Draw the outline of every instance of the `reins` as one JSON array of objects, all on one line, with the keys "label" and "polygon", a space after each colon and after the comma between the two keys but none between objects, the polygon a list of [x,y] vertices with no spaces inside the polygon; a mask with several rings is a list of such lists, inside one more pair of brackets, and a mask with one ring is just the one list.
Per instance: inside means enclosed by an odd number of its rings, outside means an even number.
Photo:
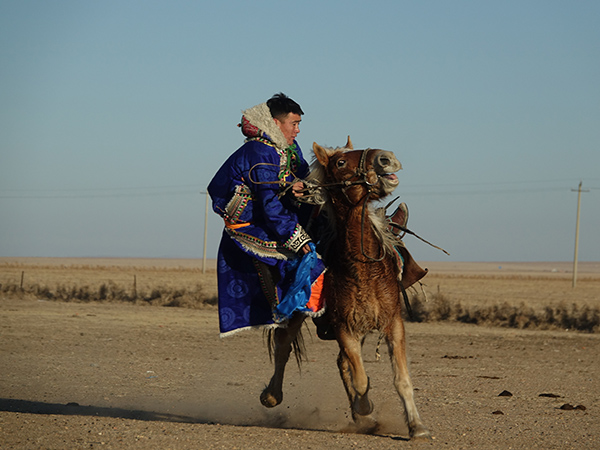
[{"label": "reins", "polygon": [[[349,187],[353,185],[364,184],[370,184],[365,179],[353,181],[349,180],[331,183],[317,183],[310,181],[302,180],[305,184],[309,184],[307,188],[302,191],[309,192],[314,189],[333,187],[338,186]],[[287,181],[283,180],[273,181],[257,181],[252,179],[252,171],[256,169],[259,166],[266,166],[281,167],[276,164],[270,163],[257,163],[251,167],[248,172],[249,181],[253,184],[261,185],[262,184],[281,184],[292,185],[300,179],[292,172],[296,181]]]},{"label": "reins", "polygon": [[[381,251],[380,255],[376,258],[366,254],[364,248],[364,235],[367,204],[371,194],[373,184],[368,181],[365,168],[367,153],[372,149],[368,148],[362,151],[358,168],[351,179],[332,183],[318,183],[310,182],[308,187],[302,192],[309,192],[323,188],[324,189],[341,186],[341,191],[350,205],[355,206],[362,202],[361,223],[361,252],[364,257],[374,262],[382,261],[385,256],[385,250]],[[257,181],[252,179],[252,172],[258,166],[266,166],[281,167],[276,164],[270,163],[257,163],[248,170],[248,177],[250,182],[257,185],[270,184],[286,185],[287,187],[278,194],[281,198],[289,189],[292,185],[301,180],[292,172],[295,180],[291,181],[282,180],[274,181]],[[355,203],[351,201],[346,192],[347,189],[356,185],[368,185],[367,194]],[[415,237],[425,243],[449,255],[447,251],[440,247],[435,245],[421,237],[409,229],[396,223],[390,222],[389,225]],[[399,198],[397,197],[384,208],[386,209]],[[303,181],[306,185],[307,181]],[[358,177],[355,181],[353,179]]]},{"label": "reins", "polygon": [[[365,184],[371,186],[366,177],[367,173],[364,168],[367,152],[371,150],[370,148],[363,150],[363,151],[358,169],[355,172],[354,176],[348,180],[330,183],[321,183],[309,182],[302,180],[307,187],[301,191],[304,192],[311,192],[322,188],[326,189],[331,187],[342,186],[342,190],[348,201],[352,204],[344,191],[350,187],[356,185]],[[287,187],[278,195],[280,196],[284,195],[290,187],[298,181],[302,181],[296,175],[295,173],[291,172],[294,177],[293,181],[280,180],[276,181],[257,181],[252,178],[252,172],[259,166],[270,166],[279,168],[282,166],[271,163],[256,163],[249,169],[248,174],[249,181],[253,184],[260,185],[270,184],[287,185]],[[352,178],[359,177],[363,178],[356,180],[352,180]]]}]

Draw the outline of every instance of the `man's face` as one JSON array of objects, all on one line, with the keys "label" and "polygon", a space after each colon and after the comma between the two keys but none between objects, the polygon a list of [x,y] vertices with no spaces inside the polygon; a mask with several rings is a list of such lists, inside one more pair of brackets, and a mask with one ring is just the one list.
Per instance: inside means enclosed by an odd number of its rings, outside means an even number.
[{"label": "man's face", "polygon": [[297,114],[293,113],[289,113],[281,120],[275,118],[274,120],[275,122],[282,132],[287,141],[288,145],[292,145],[295,139],[299,132],[299,125],[301,121],[301,116]]}]

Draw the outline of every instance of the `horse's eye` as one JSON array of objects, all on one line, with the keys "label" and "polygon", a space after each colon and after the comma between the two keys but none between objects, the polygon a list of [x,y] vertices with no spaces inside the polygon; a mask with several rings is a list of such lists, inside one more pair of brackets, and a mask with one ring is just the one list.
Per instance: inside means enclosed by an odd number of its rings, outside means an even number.
[{"label": "horse's eye", "polygon": [[338,160],[336,164],[337,166],[337,168],[341,168],[345,167],[346,163],[346,160],[341,159],[339,160]]}]

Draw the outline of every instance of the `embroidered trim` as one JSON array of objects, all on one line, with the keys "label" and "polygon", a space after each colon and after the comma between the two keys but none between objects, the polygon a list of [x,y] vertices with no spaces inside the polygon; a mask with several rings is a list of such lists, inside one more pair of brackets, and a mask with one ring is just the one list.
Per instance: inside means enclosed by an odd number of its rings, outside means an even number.
[{"label": "embroidered trim", "polygon": [[244,185],[237,185],[231,200],[230,200],[225,208],[225,219],[231,224],[236,224],[247,205],[249,201],[253,199],[252,193],[248,187]]},{"label": "embroidered trim", "polygon": [[294,172],[297,170],[299,163],[299,157],[297,152],[297,148],[296,144],[294,144],[282,150],[277,149],[277,153],[279,154],[280,158],[280,170],[278,178],[283,185],[289,176],[294,176]]},{"label": "embroidered trim", "polygon": [[283,245],[287,249],[295,253],[299,252],[302,247],[307,243],[311,242],[311,239],[307,232],[304,230],[300,224],[297,224],[292,235]]},{"label": "embroidered trim", "polygon": [[253,141],[257,141],[272,147],[277,149],[275,144],[273,143],[269,140],[263,137],[253,137],[245,139],[245,142]]},{"label": "embroidered trim", "polygon": [[268,241],[262,240],[254,236],[229,228],[224,228],[230,237],[240,243],[244,249],[251,253],[261,257],[272,258],[282,260],[286,260],[295,258],[296,254],[288,249],[279,245],[276,241]]}]

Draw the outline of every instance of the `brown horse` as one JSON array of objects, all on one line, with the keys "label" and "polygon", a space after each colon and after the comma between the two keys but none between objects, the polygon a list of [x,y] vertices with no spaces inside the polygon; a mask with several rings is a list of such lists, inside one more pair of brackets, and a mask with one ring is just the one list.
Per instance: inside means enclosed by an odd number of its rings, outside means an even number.
[{"label": "brown horse", "polygon": [[[372,416],[373,404],[368,398],[369,380],[364,367],[361,351],[366,335],[377,329],[386,339],[394,375],[394,385],[404,405],[405,417],[411,438],[429,438],[430,434],[420,419],[413,397],[413,389],[407,366],[405,347],[405,333],[401,312],[402,285],[406,287],[425,274],[415,263],[409,271],[403,274],[397,258],[399,252],[413,263],[400,241],[387,231],[384,219],[368,205],[390,194],[399,185],[395,173],[402,167],[392,152],[374,149],[354,150],[349,138],[344,148],[330,149],[314,144],[313,148],[316,158],[309,182],[321,186],[324,209],[331,221],[334,236],[324,256],[328,269],[325,275],[323,291],[327,307],[326,317],[334,331],[339,347],[338,366],[350,404],[353,419],[363,428],[374,430],[377,424]],[[285,366],[304,319],[302,315],[298,314],[291,319],[287,328],[276,329],[273,336],[275,371],[270,382],[261,395],[262,404],[271,408],[282,402],[282,384]]]}]

